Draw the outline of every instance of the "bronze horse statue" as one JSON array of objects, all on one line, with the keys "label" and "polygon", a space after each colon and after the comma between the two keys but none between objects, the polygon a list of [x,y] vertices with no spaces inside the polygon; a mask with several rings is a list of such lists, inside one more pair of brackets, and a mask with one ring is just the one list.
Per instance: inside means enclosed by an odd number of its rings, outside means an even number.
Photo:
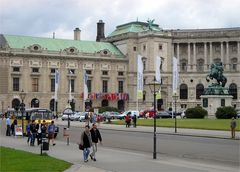
[{"label": "bronze horse statue", "polygon": [[210,75],[209,73],[206,77],[207,82],[209,82],[209,79],[208,78],[212,79],[210,80],[216,79],[217,81],[217,85],[221,85],[223,88],[227,82],[227,78],[224,76],[223,75],[223,66],[221,62],[219,63],[213,64],[212,63],[211,68]]}]

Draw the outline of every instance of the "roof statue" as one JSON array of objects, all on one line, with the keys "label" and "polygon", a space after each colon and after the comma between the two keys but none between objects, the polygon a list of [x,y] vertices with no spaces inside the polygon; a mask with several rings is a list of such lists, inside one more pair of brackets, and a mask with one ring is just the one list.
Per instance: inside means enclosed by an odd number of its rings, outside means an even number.
[{"label": "roof statue", "polygon": [[149,30],[153,30],[153,24],[155,19],[150,20],[149,18],[147,21]]}]

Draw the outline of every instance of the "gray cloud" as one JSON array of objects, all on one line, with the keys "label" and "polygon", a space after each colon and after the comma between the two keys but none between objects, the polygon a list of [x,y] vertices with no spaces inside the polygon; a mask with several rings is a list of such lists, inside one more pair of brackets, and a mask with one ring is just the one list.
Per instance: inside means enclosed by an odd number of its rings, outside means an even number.
[{"label": "gray cloud", "polygon": [[40,36],[51,37],[53,32],[56,32],[56,37],[71,39],[73,38],[73,29],[78,26],[82,31],[82,39],[89,40],[95,40],[96,34],[96,24],[99,19],[102,19],[105,23],[106,36],[114,30],[116,26],[125,23],[138,20],[141,21],[146,21],[148,18],[155,19],[155,22],[165,29],[200,28],[236,27],[240,25],[240,20],[238,19],[240,6],[240,2],[237,0],[228,1],[228,0],[165,0],[158,1],[152,0],[134,0],[130,1],[126,0],[60,0],[17,0],[2,0],[0,10],[0,33],[20,35]]}]

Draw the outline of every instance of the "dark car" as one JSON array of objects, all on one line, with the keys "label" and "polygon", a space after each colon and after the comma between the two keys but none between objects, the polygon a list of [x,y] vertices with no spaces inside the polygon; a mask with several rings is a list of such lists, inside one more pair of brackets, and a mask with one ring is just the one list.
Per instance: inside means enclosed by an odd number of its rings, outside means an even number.
[{"label": "dark car", "polygon": [[171,118],[172,116],[172,114],[166,111],[161,111],[157,113],[156,118]]}]

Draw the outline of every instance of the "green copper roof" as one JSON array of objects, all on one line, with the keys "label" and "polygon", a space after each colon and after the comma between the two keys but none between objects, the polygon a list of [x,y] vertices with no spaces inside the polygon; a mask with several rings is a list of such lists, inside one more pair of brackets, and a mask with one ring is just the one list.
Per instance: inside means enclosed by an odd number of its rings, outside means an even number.
[{"label": "green copper roof", "polygon": [[[117,26],[116,30],[111,33],[108,37],[110,37],[126,33],[137,33],[146,31],[150,30],[149,28],[149,24],[148,23],[140,22],[131,22],[129,23]],[[156,24],[152,24],[151,28],[151,30],[155,31],[162,31],[162,29]]]},{"label": "green copper roof", "polygon": [[98,52],[105,49],[109,50],[112,54],[123,57],[123,55],[118,48],[113,45],[113,44],[105,42],[84,41],[75,40],[59,39],[45,38],[39,37],[21,36],[7,35],[3,35],[3,36],[6,40],[6,41],[10,48],[22,49],[33,45],[36,44],[40,45],[41,47],[50,51],[58,51],[63,50],[67,48],[73,47],[78,48],[79,52],[88,53],[93,53]]}]

